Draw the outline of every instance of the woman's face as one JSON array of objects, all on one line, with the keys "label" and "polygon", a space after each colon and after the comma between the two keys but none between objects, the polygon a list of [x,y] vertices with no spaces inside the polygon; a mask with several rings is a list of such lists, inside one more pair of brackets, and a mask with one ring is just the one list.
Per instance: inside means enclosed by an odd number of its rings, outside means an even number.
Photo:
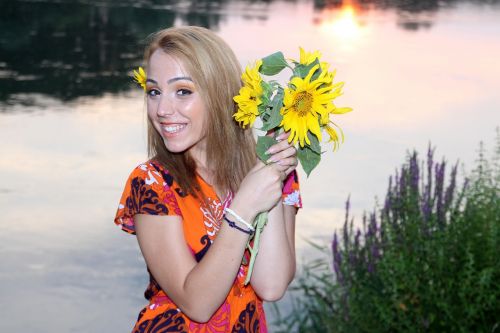
[{"label": "woman's face", "polygon": [[167,54],[159,48],[151,55],[148,68],[146,85],[147,99],[147,109],[148,115],[154,127],[162,137],[168,150],[175,153],[189,151],[193,155],[199,156],[205,149],[205,127],[207,115],[207,111],[198,87],[194,82],[192,78],[178,59]]}]

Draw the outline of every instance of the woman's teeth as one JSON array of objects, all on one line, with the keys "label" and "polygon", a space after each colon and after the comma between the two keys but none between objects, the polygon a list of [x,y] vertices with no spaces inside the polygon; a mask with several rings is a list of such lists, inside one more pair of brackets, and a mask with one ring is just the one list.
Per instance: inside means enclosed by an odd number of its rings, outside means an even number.
[{"label": "woman's teeth", "polygon": [[175,125],[163,126],[163,129],[168,133],[174,133],[178,132],[183,129],[186,125],[182,124],[184,125]]}]

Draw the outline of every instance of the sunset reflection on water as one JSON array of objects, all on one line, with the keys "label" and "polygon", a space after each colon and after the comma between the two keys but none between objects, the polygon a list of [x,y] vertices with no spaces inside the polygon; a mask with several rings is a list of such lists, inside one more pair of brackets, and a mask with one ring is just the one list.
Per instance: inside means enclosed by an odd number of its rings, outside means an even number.
[{"label": "sunset reflection on water", "polygon": [[[492,148],[496,125],[500,126],[500,78],[499,7],[461,2],[453,6],[412,11],[397,7],[382,8],[374,2],[362,6],[354,0],[320,8],[311,1],[272,1],[255,4],[237,2],[214,8],[215,14],[207,17],[184,6],[180,15],[159,7],[154,20],[133,21],[127,36],[137,31],[138,26],[155,23],[215,22],[216,32],[231,45],[243,66],[280,49],[288,57],[298,59],[300,46],[309,51],[318,50],[337,72],[336,81],[345,81],[344,94],[335,101],[338,106],[351,106],[355,111],[334,118],[345,132],[346,141],[336,153],[324,153],[322,162],[309,179],[300,171],[301,187],[304,207],[297,216],[297,244],[299,261],[313,252],[304,238],[328,244],[334,230],[343,224],[345,198],[350,195],[358,224],[363,210],[372,210],[377,195],[380,201],[386,189],[388,177],[405,158],[407,150],[415,148],[423,156],[430,141],[436,148],[435,158],[444,156],[450,165],[460,159],[471,170],[480,140]],[[79,91],[66,94],[64,89],[77,89],[79,84],[54,85],[50,97],[41,93],[16,92],[14,99],[30,103],[0,104],[0,139],[2,143],[0,165],[0,202],[2,209],[0,228],[0,295],[0,312],[12,320],[0,320],[0,331],[16,331],[29,313],[25,331],[48,332],[116,332],[129,330],[145,300],[141,297],[148,280],[135,238],[117,230],[112,221],[126,177],[135,166],[147,157],[143,93],[124,78],[125,74],[105,68],[106,73],[115,73],[125,88],[74,98]],[[81,75],[59,68],[61,80]],[[0,76],[10,73],[0,55]],[[112,57],[101,62],[121,68]],[[92,82],[86,84],[85,94],[94,87]],[[125,61],[133,56],[126,54],[117,57]],[[30,82],[15,82],[24,89]],[[286,80],[290,73],[285,71],[280,78]],[[112,41],[101,40],[99,45],[107,45]],[[111,57],[114,49],[103,54]]]},{"label": "sunset reflection on water", "polygon": [[325,33],[330,33],[346,43],[355,41],[367,28],[362,26],[357,16],[356,7],[349,0],[337,9],[328,9],[322,12],[321,17],[316,23],[320,25],[320,30]]}]

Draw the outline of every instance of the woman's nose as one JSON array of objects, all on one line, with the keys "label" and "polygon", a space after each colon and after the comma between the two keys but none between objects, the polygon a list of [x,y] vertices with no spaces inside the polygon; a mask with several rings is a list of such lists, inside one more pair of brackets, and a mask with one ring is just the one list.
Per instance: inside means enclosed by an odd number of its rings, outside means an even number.
[{"label": "woman's nose", "polygon": [[161,96],[160,101],[158,104],[157,113],[157,115],[161,117],[165,117],[173,115],[175,112],[173,104],[171,102],[167,96]]}]

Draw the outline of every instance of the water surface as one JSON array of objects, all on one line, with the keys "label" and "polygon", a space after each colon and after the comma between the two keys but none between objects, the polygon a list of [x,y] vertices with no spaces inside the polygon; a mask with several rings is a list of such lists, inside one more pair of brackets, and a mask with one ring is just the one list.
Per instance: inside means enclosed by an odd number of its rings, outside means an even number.
[{"label": "water surface", "polygon": [[146,271],[134,237],[122,232],[111,223],[126,177],[138,163],[145,160],[145,122],[142,92],[130,83],[130,70],[141,63],[141,48],[147,35],[163,26],[195,24],[211,27],[232,46],[243,65],[280,49],[289,57],[298,57],[298,46],[322,52],[324,58],[337,68],[337,79],[347,83],[337,105],[350,105],[355,111],[337,118],[337,122],[344,130],[347,139],[338,152],[325,154],[322,163],[308,180],[301,172],[304,208],[297,217],[297,241],[299,258],[309,257],[312,251],[305,238],[327,243],[335,229],[343,224],[343,203],[349,194],[358,220],[363,209],[372,209],[375,195],[381,197],[386,189],[388,177],[404,159],[407,150],[415,148],[423,155],[430,141],[437,147],[436,156],[444,156],[451,163],[461,160],[470,170],[480,140],[492,144],[496,126],[500,126],[500,65],[500,8],[497,1],[418,1],[368,1],[361,5],[352,1],[292,1],[242,2],[227,1],[121,2],[39,2],[15,1],[0,3],[0,205],[2,212],[0,223],[0,314],[0,331],[47,332],[120,332],[129,330],[145,301],[142,296],[147,283]]}]

